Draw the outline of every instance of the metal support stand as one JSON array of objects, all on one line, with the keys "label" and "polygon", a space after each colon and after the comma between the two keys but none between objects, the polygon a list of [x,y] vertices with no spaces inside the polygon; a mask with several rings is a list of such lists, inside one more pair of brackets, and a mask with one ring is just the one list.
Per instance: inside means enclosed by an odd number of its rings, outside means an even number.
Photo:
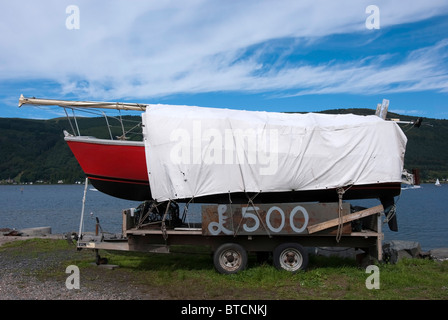
[{"label": "metal support stand", "polygon": [[82,235],[83,223],[84,213],[86,197],[87,190],[88,184],[88,178],[86,178],[85,181],[84,196],[83,194],[82,208],[80,222],[78,237],[78,243],[79,245],[79,241],[82,239]]}]

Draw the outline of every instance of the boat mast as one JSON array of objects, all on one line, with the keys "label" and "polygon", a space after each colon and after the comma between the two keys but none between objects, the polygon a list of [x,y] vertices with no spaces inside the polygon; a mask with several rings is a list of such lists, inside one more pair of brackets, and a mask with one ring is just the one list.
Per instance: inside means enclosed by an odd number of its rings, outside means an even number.
[{"label": "boat mast", "polygon": [[146,104],[131,103],[111,102],[102,102],[80,101],[76,101],[58,100],[48,99],[28,98],[24,97],[22,93],[19,99],[19,103],[18,106],[20,107],[25,104],[36,105],[54,105],[64,107],[92,108],[100,108],[109,109],[124,110],[145,111],[148,105]]}]

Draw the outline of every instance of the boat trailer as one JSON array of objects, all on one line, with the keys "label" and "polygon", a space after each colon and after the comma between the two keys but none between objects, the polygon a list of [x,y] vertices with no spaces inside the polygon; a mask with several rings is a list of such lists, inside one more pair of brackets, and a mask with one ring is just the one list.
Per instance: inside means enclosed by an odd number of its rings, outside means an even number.
[{"label": "boat trailer", "polygon": [[163,253],[170,253],[170,246],[181,245],[208,246],[213,254],[214,267],[217,271],[224,274],[236,273],[246,268],[248,261],[248,253],[254,253],[261,258],[271,255],[274,267],[292,272],[306,269],[308,264],[308,251],[305,247],[346,247],[363,249],[365,256],[381,261],[383,234],[381,228],[384,211],[383,205],[367,208],[352,207],[349,202],[311,203],[286,203],[256,204],[250,201],[246,204],[200,204],[201,222],[195,223],[185,223],[185,215],[189,205],[185,205],[183,217],[179,218],[179,205],[173,201],[158,203],[154,201],[146,201],[138,207],[122,210],[123,225],[120,238],[108,239],[97,232],[95,236],[82,235],[81,230],[77,241],[77,249],[94,249],[97,255],[97,265],[101,260],[97,250]]}]

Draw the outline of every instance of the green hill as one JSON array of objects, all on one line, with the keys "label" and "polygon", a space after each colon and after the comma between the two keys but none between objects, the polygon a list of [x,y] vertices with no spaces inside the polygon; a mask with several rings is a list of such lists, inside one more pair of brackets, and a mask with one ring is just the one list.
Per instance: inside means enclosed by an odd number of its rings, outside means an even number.
[{"label": "green hill", "polygon": [[[78,118],[77,123],[70,123],[66,118],[60,118],[48,120],[38,120],[7,118],[0,118],[0,183],[9,183],[13,181],[20,183],[38,182],[53,183],[60,181],[66,183],[73,183],[84,180],[84,174],[63,138],[63,129],[71,132],[78,127],[83,135],[90,135],[102,138],[109,138],[105,118],[98,118]],[[405,161],[405,169],[419,168],[422,181],[433,181],[437,178],[442,179],[448,178],[448,120],[440,120],[428,118],[423,118],[423,123],[420,128],[412,128],[408,125],[401,125],[408,139]],[[364,109],[339,109],[326,111],[324,113],[351,113],[363,115],[374,114],[376,110]],[[138,124],[141,118],[137,116],[126,116],[125,119],[129,121],[125,131]],[[109,125],[112,129],[113,136],[121,135],[121,128],[116,120],[110,120]],[[417,118],[388,113],[388,118],[399,118],[403,120],[413,120]],[[137,135],[130,138],[137,139]]]},{"label": "green hill", "polygon": [[[110,138],[106,122],[104,117],[94,118],[78,118],[76,123],[71,123],[65,118],[60,118],[48,120],[36,120],[12,118],[0,118],[0,174],[0,183],[9,183],[13,180],[19,183],[39,182],[44,183],[57,183],[61,181],[65,183],[74,183],[78,181],[84,181],[85,176],[73,154],[64,140],[63,129],[72,132],[78,128],[83,135],[88,135],[100,138]],[[109,123],[114,137],[122,134],[121,127],[118,121],[109,118]],[[139,122],[141,118],[137,116],[122,117],[130,121],[125,131]]]}]

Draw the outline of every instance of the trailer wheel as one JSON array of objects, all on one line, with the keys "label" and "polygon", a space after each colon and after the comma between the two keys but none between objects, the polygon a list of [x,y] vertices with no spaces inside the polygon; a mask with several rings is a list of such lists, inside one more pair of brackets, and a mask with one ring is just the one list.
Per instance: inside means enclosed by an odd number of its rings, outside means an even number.
[{"label": "trailer wheel", "polygon": [[294,273],[300,270],[305,270],[308,264],[308,254],[304,248],[300,245],[296,243],[283,243],[278,246],[274,249],[273,256],[273,260],[274,266],[278,269],[282,269]]},{"label": "trailer wheel", "polygon": [[226,243],[222,245],[215,251],[213,261],[214,259],[214,265],[217,271],[223,274],[233,274],[245,269],[247,267],[248,257],[246,250],[240,245],[235,243]]}]

